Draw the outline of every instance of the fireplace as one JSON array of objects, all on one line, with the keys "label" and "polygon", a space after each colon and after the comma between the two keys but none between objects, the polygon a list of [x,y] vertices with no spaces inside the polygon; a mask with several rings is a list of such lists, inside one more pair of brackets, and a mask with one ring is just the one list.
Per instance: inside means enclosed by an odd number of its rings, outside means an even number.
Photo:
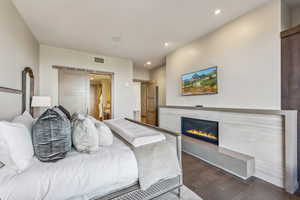
[{"label": "fireplace", "polygon": [[218,145],[219,140],[218,139],[218,122],[214,121],[210,121],[197,119],[182,117],[181,120],[181,124],[182,134],[196,138],[200,140],[203,140],[210,143]]}]

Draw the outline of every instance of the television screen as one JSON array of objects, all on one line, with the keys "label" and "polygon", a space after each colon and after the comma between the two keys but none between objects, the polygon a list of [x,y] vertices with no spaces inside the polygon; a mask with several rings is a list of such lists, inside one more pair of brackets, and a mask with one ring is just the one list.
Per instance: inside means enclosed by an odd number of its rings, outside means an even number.
[{"label": "television screen", "polygon": [[183,75],[182,76],[182,94],[183,96],[196,95],[213,94],[217,94],[218,92],[218,82],[217,71],[217,67],[213,67],[195,72],[194,72]]}]

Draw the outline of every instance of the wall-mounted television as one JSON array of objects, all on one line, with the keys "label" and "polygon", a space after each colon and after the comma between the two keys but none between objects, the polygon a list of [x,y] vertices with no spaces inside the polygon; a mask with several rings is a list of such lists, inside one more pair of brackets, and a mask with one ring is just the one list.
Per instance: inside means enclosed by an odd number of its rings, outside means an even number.
[{"label": "wall-mounted television", "polygon": [[212,67],[210,68],[204,69],[199,71],[186,74],[182,75],[182,96],[198,95],[213,94],[217,94],[218,92],[218,78],[217,67]]}]

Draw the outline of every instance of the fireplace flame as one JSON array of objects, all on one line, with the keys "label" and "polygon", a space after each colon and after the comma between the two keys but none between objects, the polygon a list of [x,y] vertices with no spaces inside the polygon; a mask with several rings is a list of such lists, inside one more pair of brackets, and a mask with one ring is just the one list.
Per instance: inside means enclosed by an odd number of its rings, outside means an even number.
[{"label": "fireplace flame", "polygon": [[212,133],[208,133],[200,131],[193,129],[189,130],[187,130],[187,132],[192,134],[201,136],[206,137],[210,139],[217,140],[218,138],[214,135]]}]

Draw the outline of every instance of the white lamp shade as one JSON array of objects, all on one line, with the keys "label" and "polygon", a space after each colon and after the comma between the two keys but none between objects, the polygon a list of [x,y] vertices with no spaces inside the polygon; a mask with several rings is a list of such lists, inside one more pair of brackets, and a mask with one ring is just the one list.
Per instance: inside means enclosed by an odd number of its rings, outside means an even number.
[{"label": "white lamp shade", "polygon": [[34,107],[51,107],[51,97],[47,96],[34,96],[33,95],[32,100],[31,106]]}]

